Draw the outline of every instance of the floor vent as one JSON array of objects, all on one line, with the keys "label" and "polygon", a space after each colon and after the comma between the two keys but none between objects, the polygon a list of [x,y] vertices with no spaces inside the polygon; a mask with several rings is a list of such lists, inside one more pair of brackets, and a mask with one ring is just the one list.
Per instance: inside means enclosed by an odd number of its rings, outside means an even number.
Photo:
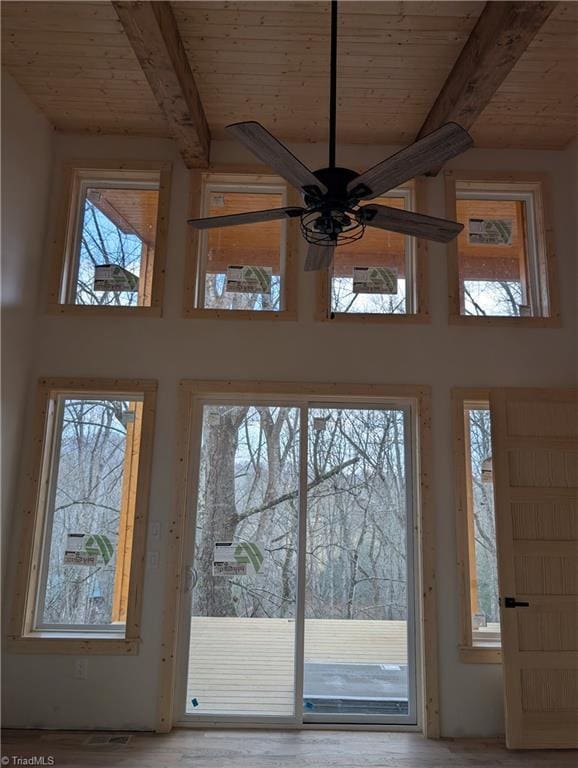
[{"label": "floor vent", "polygon": [[129,735],[100,734],[96,734],[89,737],[84,743],[84,745],[91,746],[109,746],[107,745],[125,746],[129,744],[133,736]]}]

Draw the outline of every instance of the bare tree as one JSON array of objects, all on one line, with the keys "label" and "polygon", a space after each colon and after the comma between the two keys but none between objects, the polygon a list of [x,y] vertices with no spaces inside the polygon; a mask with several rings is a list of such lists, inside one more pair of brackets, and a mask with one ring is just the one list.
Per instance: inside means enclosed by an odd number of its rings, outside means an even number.
[{"label": "bare tree", "polygon": [[484,612],[488,620],[495,622],[499,621],[497,562],[493,485],[491,481],[485,483],[482,471],[483,463],[491,460],[492,453],[491,442],[491,425],[489,409],[469,409],[469,418],[471,467],[476,566],[478,609]]},{"label": "bare tree", "polygon": [[[193,602],[196,615],[223,616],[292,616],[294,611],[299,483],[299,409],[291,408],[213,406],[205,408],[198,520],[197,560],[200,577]],[[405,618],[407,614],[406,555],[407,518],[406,507],[403,411],[333,409],[312,412],[309,431],[306,603],[307,616],[321,618]],[[258,544],[265,556],[261,572],[240,577],[211,576],[213,548],[216,542],[251,541]]]},{"label": "bare tree", "polygon": [[[128,409],[128,402],[71,398],[64,401],[59,454],[54,457],[56,464],[55,489],[43,619],[45,623],[68,624],[105,624],[111,621],[126,434],[123,413]],[[112,555],[107,557],[99,556],[97,566],[67,565],[64,560],[68,537],[71,533],[104,536],[111,546]]]}]

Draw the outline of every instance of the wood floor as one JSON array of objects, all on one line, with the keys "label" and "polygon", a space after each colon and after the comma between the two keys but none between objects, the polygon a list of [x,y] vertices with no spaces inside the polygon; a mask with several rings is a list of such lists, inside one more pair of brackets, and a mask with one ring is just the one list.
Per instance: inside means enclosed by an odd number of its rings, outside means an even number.
[{"label": "wood floor", "polygon": [[[203,731],[175,730],[167,735],[133,734],[129,744],[125,746],[90,747],[83,744],[91,734],[75,732],[8,731],[3,734],[2,756],[10,756],[6,766],[27,764],[21,759],[36,757],[36,765],[48,765],[46,758],[53,757],[56,768],[63,766],[70,768],[195,768],[535,768],[565,768],[576,765],[576,753],[572,751],[508,752],[498,740],[451,740],[429,741],[416,734],[332,731]],[[38,757],[45,757],[44,763],[38,761]]]}]

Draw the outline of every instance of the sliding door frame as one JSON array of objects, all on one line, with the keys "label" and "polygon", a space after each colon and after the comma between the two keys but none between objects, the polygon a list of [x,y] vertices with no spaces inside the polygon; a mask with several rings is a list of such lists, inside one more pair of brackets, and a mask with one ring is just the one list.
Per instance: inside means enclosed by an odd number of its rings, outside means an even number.
[{"label": "sliding door frame", "polygon": [[[179,386],[178,435],[175,503],[168,528],[169,536],[167,591],[163,615],[163,630],[160,689],[157,731],[168,732],[174,724],[202,727],[219,726],[252,727],[263,725],[297,728],[352,728],[390,730],[421,730],[429,738],[439,738],[435,561],[435,528],[431,504],[430,387],[411,385],[377,385],[236,381],[182,380]],[[414,612],[419,631],[415,654],[417,679],[421,681],[416,700],[418,725],[372,724],[370,719],[360,724],[328,722],[303,723],[300,706],[292,717],[264,716],[195,716],[195,722],[181,720],[183,686],[182,660],[188,639],[183,614],[190,602],[190,591],[186,592],[188,553],[192,552],[190,524],[196,505],[195,465],[198,461],[200,441],[199,410],[203,401],[247,400],[262,401],[268,400],[297,407],[307,410],[309,401],[354,408],[356,404],[366,407],[393,407],[410,406],[411,422],[408,429],[412,437],[411,483],[413,487],[414,569],[416,602]],[[296,621],[296,681],[300,677],[297,665],[302,661],[304,623]],[[306,449],[307,429],[300,435],[302,460],[306,462]],[[304,547],[298,567],[300,579],[304,577]],[[303,615],[303,606],[297,605],[297,616]],[[305,532],[300,524],[299,537],[304,540]]]}]

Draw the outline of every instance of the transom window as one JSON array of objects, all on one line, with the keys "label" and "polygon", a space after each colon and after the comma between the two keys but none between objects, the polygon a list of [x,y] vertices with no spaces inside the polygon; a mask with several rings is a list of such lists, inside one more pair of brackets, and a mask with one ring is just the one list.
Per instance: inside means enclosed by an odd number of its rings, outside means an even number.
[{"label": "transom window", "polygon": [[450,286],[452,312],[462,317],[495,318],[548,318],[556,316],[552,304],[553,262],[547,236],[547,224],[545,219],[543,181],[486,179],[479,181],[467,179],[464,174],[448,173],[449,183],[448,216],[453,217],[452,207],[455,207],[455,217],[464,227],[456,241],[450,245],[450,253],[454,253],[455,267],[450,265],[450,278],[458,283]]},{"label": "transom window", "polygon": [[111,310],[160,307],[166,230],[166,212],[168,189],[168,169],[160,165],[153,169],[131,168],[68,168],[69,199],[67,221],[64,233],[57,243],[57,256],[60,267],[55,275],[58,285],[53,285],[51,300],[65,311],[66,306],[85,307]]},{"label": "transom window", "polygon": [[[342,314],[410,314],[416,311],[415,283],[414,276],[415,266],[414,239],[397,233],[384,231],[367,227],[361,240],[336,248],[331,273],[330,311],[333,315]],[[393,191],[373,202],[396,208],[413,209],[412,189],[405,188]]]},{"label": "transom window", "polygon": [[[197,309],[233,311],[280,312],[286,310],[285,287],[287,224],[284,220],[211,229],[198,233],[198,257],[194,302]],[[286,185],[275,181],[274,177],[233,177],[208,175],[203,185],[201,204],[201,216],[221,216],[287,206]]]}]

